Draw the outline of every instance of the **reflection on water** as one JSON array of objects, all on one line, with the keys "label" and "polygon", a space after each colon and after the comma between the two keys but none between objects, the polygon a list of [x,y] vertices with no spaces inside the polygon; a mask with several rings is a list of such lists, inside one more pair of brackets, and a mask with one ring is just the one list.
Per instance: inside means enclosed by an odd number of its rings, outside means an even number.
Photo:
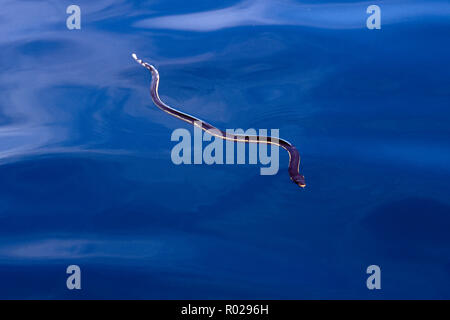
[{"label": "reflection on water", "polygon": [[[0,196],[0,297],[40,298],[372,298],[364,286],[366,265],[376,263],[391,270],[387,278],[399,281],[381,294],[388,298],[449,298],[448,236],[439,232],[439,246],[433,229],[448,221],[449,132],[449,91],[448,44],[450,4],[446,1],[382,1],[382,30],[365,29],[367,2],[234,1],[223,3],[178,0],[143,4],[139,1],[78,1],[82,11],[82,30],[66,29],[66,4],[59,1],[10,1],[3,2],[0,17]],[[280,128],[280,136],[294,143],[301,152],[308,188],[302,191],[288,181],[286,153],[281,153],[280,172],[275,176],[259,176],[258,166],[174,166],[170,160],[172,129],[189,126],[156,109],[148,93],[149,75],[130,58],[131,51],[156,64],[161,74],[160,94],[164,101],[222,128]],[[79,263],[84,275],[83,293],[66,292],[64,267]],[[421,230],[419,239],[413,231],[423,223]],[[407,279],[417,279],[413,287]],[[389,241],[381,240],[388,231]]]}]

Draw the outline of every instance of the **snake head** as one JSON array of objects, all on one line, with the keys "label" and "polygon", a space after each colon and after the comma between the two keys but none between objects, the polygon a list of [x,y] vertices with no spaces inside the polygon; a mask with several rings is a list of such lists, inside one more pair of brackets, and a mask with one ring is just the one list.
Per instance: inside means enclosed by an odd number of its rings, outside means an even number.
[{"label": "snake head", "polygon": [[158,72],[154,66],[149,64],[138,58],[136,54],[134,53],[132,53],[132,56],[135,61],[141,65],[149,70],[153,75],[158,74]]},{"label": "snake head", "polygon": [[295,176],[291,180],[299,186],[303,188],[306,186],[305,177],[303,175],[299,174]]}]

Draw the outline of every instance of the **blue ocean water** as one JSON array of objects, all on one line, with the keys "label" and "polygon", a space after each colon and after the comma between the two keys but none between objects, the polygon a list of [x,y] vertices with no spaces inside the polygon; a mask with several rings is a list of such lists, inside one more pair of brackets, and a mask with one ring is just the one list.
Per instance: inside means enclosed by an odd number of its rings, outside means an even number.
[{"label": "blue ocean water", "polygon": [[[126,0],[75,1],[81,9],[81,30],[66,29],[67,8],[72,2],[3,0],[0,17],[0,298],[43,299],[113,298],[134,299],[429,299],[450,299],[450,103],[450,2],[442,0],[430,1],[257,1],[138,1]],[[287,172],[288,156],[282,149],[278,175],[261,177],[258,165],[174,165],[170,159],[172,130],[191,127],[154,107],[148,91],[151,75],[131,59],[132,52],[157,67],[161,75],[160,94],[165,102],[223,128],[276,128],[300,150],[307,187],[303,190],[291,183]],[[73,263],[82,269],[82,290],[66,289],[66,268]],[[381,267],[381,290],[366,289],[367,267],[374,264]],[[374,4],[381,8],[381,30],[368,30],[366,7]]]}]

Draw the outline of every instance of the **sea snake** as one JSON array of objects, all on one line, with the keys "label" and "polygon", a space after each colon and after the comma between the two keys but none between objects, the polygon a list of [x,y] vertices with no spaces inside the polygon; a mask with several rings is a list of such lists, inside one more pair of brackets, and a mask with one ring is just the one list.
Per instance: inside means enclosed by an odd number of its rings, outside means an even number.
[{"label": "sea snake", "polygon": [[288,171],[292,181],[302,188],[306,186],[305,179],[303,175],[299,173],[300,157],[298,150],[289,142],[283,139],[266,136],[259,136],[231,134],[216,128],[210,124],[190,115],[170,107],[163,102],[161,100],[158,93],[159,79],[159,73],[155,67],[137,58],[136,54],[133,53],[132,56],[135,61],[147,69],[151,72],[152,78],[150,89],[151,96],[153,101],[157,107],[166,112],[207,132],[210,134],[222,139],[238,142],[251,143],[263,143],[276,145],[285,149],[289,154],[289,166]]}]

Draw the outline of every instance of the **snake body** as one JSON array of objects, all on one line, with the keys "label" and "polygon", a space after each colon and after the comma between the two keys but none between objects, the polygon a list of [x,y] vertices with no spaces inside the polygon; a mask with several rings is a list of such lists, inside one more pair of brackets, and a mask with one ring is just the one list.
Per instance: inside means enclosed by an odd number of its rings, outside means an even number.
[{"label": "snake body", "polygon": [[247,143],[263,143],[276,145],[285,149],[289,154],[289,166],[288,171],[292,181],[302,188],[306,186],[305,179],[303,175],[299,173],[300,157],[298,150],[289,142],[283,139],[268,136],[231,134],[221,130],[193,116],[170,107],[161,100],[158,93],[159,79],[159,74],[157,70],[154,66],[142,61],[133,52],[132,56],[136,61],[138,63],[150,71],[152,76],[150,91],[152,99],[156,106],[169,114],[208,132],[208,133],[224,140]]}]

